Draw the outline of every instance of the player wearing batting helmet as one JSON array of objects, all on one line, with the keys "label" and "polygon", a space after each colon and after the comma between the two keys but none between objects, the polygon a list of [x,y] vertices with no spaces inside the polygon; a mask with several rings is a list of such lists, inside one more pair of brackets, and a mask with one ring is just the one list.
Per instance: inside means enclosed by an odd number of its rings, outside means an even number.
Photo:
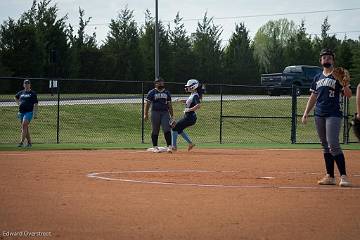
[{"label": "player wearing batting helmet", "polygon": [[151,104],[151,115],[152,131],[151,136],[153,147],[153,152],[159,152],[158,143],[158,137],[161,125],[163,130],[165,139],[168,147],[171,148],[171,130],[169,122],[171,116],[173,118],[173,110],[171,102],[171,95],[169,91],[165,89],[165,84],[163,78],[157,78],[154,82],[155,88],[149,91],[146,98],[144,116],[144,120],[147,120],[149,118],[148,113]]},{"label": "player wearing batting helmet", "polygon": [[311,93],[302,118],[302,123],[306,124],[309,113],[315,105],[315,123],[318,135],[323,148],[324,159],[327,173],[325,177],[317,182],[318,184],[325,185],[335,185],[336,183],[334,175],[334,160],[336,163],[341,177],[339,185],[342,187],[352,186],[346,175],[345,158],[339,143],[339,136],[342,118],[342,113],[340,109],[340,94],[350,98],[352,94],[349,86],[342,86],[340,83],[332,74],[335,62],[335,55],[331,49],[323,49],[320,53],[320,62],[323,67],[323,72],[315,76],[310,89]]},{"label": "player wearing batting helmet", "polygon": [[202,89],[198,80],[194,79],[187,80],[185,87],[185,91],[191,94],[190,95],[187,100],[184,100],[185,106],[184,115],[182,119],[177,122],[172,125],[172,150],[175,151],[177,150],[177,138],[179,134],[181,135],[188,144],[188,151],[190,151],[195,145],[191,140],[187,133],[184,132],[184,129],[191,126],[195,124],[197,120],[196,112],[200,107],[200,101],[202,97]]}]

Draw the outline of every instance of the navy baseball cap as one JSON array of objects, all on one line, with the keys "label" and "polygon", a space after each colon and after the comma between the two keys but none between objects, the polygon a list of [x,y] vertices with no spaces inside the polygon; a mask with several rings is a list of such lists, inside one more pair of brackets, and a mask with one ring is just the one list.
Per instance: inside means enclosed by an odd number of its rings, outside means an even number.
[{"label": "navy baseball cap", "polygon": [[164,79],[160,77],[156,78],[154,82],[156,83],[157,82],[164,82]]},{"label": "navy baseball cap", "polygon": [[324,56],[325,55],[329,55],[333,57],[334,58],[335,58],[335,54],[332,50],[328,48],[323,48],[325,49],[322,49],[320,53],[320,57]]},{"label": "navy baseball cap", "polygon": [[23,83],[26,84],[31,84],[30,80],[26,79],[25,79]]}]

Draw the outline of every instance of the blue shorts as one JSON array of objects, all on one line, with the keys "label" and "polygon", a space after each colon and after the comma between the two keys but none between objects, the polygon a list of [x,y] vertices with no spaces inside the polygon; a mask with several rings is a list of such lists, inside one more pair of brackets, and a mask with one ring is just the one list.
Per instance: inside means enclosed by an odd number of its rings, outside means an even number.
[{"label": "blue shorts", "polygon": [[22,122],[26,120],[29,122],[32,120],[33,116],[33,112],[29,112],[21,113],[19,112],[17,116],[20,121]]}]

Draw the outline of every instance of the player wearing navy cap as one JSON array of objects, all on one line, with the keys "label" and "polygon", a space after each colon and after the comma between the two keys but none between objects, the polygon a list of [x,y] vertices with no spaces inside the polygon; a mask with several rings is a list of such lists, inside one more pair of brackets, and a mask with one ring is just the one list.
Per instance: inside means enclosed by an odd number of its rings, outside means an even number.
[{"label": "player wearing navy cap", "polygon": [[323,49],[320,53],[320,62],[323,67],[323,72],[314,77],[314,79],[310,89],[311,93],[302,118],[302,121],[305,125],[308,119],[308,115],[315,104],[315,123],[318,135],[323,148],[324,157],[327,175],[324,178],[318,181],[318,184],[325,185],[335,185],[336,183],[334,175],[334,161],[336,162],[340,175],[340,186],[345,187],[352,186],[346,175],[345,158],[339,143],[339,136],[342,118],[342,113],[340,107],[340,95],[342,94],[347,97],[351,97],[351,89],[347,86],[342,86],[338,80],[336,80],[332,74],[334,68],[335,58],[335,54],[329,49]]},{"label": "player wearing navy cap", "polygon": [[183,101],[185,104],[184,117],[180,120],[172,125],[172,150],[177,151],[177,138],[179,134],[183,137],[188,144],[188,152],[195,146],[189,137],[184,131],[184,129],[195,124],[197,120],[196,112],[200,107],[200,102],[202,95],[202,90],[198,80],[194,79],[190,79],[185,86],[185,91],[191,93],[188,99]]},{"label": "player wearing navy cap", "polygon": [[162,127],[167,146],[171,148],[171,129],[169,123],[170,117],[173,117],[173,110],[171,102],[171,95],[169,91],[165,89],[165,84],[163,78],[159,78],[154,81],[155,88],[149,91],[146,98],[145,108],[144,115],[144,120],[147,120],[149,118],[148,113],[151,104],[151,114],[152,132],[151,136],[153,147],[153,152],[159,152],[158,143],[158,137],[160,129],[160,125]]},{"label": "player wearing navy cap", "polygon": [[18,147],[22,147],[24,144],[25,139],[27,139],[27,143],[26,147],[31,147],[32,145],[31,137],[30,136],[29,125],[32,119],[37,117],[38,103],[37,95],[36,92],[31,89],[31,85],[30,81],[26,79],[23,83],[24,90],[18,92],[15,96],[15,100],[19,106],[19,110],[18,117],[20,119],[21,123],[21,141],[18,145]]}]

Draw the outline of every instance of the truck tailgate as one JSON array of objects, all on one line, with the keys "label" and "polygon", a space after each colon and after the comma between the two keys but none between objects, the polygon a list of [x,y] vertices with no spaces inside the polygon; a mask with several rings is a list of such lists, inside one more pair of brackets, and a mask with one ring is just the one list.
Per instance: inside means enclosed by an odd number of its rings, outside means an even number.
[{"label": "truck tailgate", "polygon": [[261,85],[266,86],[277,86],[281,85],[282,75],[284,74],[280,73],[276,73],[272,74],[262,74],[261,77]]}]

